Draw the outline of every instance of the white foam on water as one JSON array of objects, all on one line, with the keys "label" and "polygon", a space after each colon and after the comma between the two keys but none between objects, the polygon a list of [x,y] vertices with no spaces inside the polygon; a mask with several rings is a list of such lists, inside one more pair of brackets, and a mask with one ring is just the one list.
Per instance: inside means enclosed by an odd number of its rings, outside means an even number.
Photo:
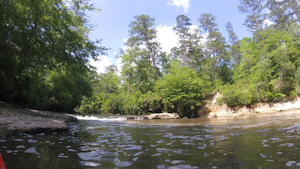
[{"label": "white foam on water", "polygon": [[112,121],[123,121],[127,120],[127,118],[123,116],[117,117],[119,116],[115,116],[107,117],[109,116],[103,117],[89,116],[73,115],[72,116],[77,118],[79,120],[95,121],[105,121],[103,122]]}]

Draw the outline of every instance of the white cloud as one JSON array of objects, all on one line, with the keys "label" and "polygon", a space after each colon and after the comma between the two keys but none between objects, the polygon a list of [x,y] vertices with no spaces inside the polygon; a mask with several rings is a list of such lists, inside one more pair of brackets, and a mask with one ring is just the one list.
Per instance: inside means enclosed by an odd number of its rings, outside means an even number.
[{"label": "white cloud", "polygon": [[[265,26],[269,26],[275,23],[271,21],[272,20],[266,19],[263,21],[263,23]],[[268,9],[267,10],[267,14],[270,14],[271,11]],[[277,2],[281,2],[283,0],[276,0]]]},{"label": "white cloud", "polygon": [[200,31],[198,26],[196,25],[190,25],[189,29],[189,33],[194,35],[197,34],[199,35]]},{"label": "white cloud", "polygon": [[[95,61],[93,60],[89,62],[90,65],[96,68],[96,70],[98,74],[103,73],[105,73],[105,68],[111,65],[113,65],[112,60],[114,59],[109,59],[108,57],[103,55],[104,56],[100,56],[100,60],[99,61]],[[123,66],[122,62],[122,58],[120,56],[117,60],[116,64],[113,64],[117,66],[117,75],[121,75],[122,66]]]},{"label": "white cloud", "polygon": [[118,75],[120,76],[121,74],[123,63],[122,64],[122,59],[120,56],[117,60],[116,67],[117,65],[117,71],[118,69],[117,74]]},{"label": "white cloud", "polygon": [[169,4],[174,5],[178,7],[183,7],[186,14],[188,12],[189,6],[189,1],[191,0],[169,0],[167,4],[169,5],[171,5]]},{"label": "white cloud", "polygon": [[[177,46],[179,42],[179,39],[175,32],[171,29],[173,29],[173,27],[159,25],[157,28],[156,26],[157,32],[158,30],[157,35],[158,39],[161,44],[162,48],[162,51],[169,53],[170,53],[172,48]],[[188,28],[190,29],[190,33],[194,33],[195,29],[199,29],[197,25],[192,25]],[[202,39],[201,37],[200,43],[205,44],[207,41],[207,35],[206,33],[203,37]]]},{"label": "white cloud", "polygon": [[172,29],[172,27],[164,26],[160,25],[156,28],[157,30],[157,35],[159,42],[160,42],[162,47],[162,51],[169,53],[172,48],[177,46],[178,41],[179,43],[178,37]]},{"label": "white cloud", "polygon": [[[172,29],[174,28],[170,26],[164,26],[160,25],[156,27],[157,33],[157,37],[159,42],[161,43],[162,51],[169,53],[170,53],[172,48],[177,46],[177,45],[179,41],[178,37]],[[198,28],[199,30],[198,26],[194,25],[191,25],[190,28],[191,31],[194,31],[194,29]],[[127,48],[127,46],[122,46],[123,50],[126,50]],[[128,40],[124,38],[123,41],[124,43]],[[143,45],[140,47],[145,48],[145,46]]]},{"label": "white cloud", "polygon": [[200,44],[204,45],[205,48],[207,41],[208,43],[208,33],[207,33],[203,35],[202,36],[202,37],[200,41]]},{"label": "white cloud", "polygon": [[205,34],[200,36],[202,37],[200,41],[201,46],[202,44],[203,50],[211,50],[207,48],[207,43],[211,43],[211,42],[215,40],[213,39],[209,39],[208,36],[210,34],[206,33]]},{"label": "white cloud", "polygon": [[95,61],[93,60],[89,62],[91,66],[95,67],[97,71],[97,73],[105,73],[105,68],[108,66],[113,64],[112,61],[112,59],[110,59],[106,56],[102,55],[104,56],[100,56],[100,60],[99,61]]},{"label": "white cloud", "polygon": [[[200,33],[199,28],[197,25],[191,25],[189,28],[189,32],[192,33],[198,33],[199,34]],[[201,36],[200,43],[200,44],[205,45],[207,43],[208,39],[208,33],[203,34],[205,35],[198,35]]]},{"label": "white cloud", "polygon": [[190,25],[189,29],[192,30],[198,29],[200,28],[196,25]]},{"label": "white cloud", "polygon": [[266,19],[266,21],[265,19],[263,23],[268,26],[273,25],[271,24],[275,24],[273,22],[268,19]]}]

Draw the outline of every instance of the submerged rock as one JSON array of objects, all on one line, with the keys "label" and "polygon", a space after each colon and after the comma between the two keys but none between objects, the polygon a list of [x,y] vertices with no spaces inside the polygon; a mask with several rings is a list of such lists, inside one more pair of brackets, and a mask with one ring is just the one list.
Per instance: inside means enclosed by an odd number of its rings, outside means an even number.
[{"label": "submerged rock", "polygon": [[176,113],[168,113],[164,112],[166,113],[158,113],[152,114],[148,116],[148,119],[180,119],[180,116]]}]

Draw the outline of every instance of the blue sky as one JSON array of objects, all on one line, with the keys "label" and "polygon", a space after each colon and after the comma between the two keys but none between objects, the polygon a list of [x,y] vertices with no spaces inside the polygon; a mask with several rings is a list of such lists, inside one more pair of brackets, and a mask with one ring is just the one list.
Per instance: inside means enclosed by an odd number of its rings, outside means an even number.
[{"label": "blue sky", "polygon": [[172,28],[176,22],[176,17],[181,14],[184,14],[189,17],[194,25],[199,26],[198,19],[202,13],[211,13],[216,17],[216,21],[219,29],[223,35],[227,39],[227,33],[224,25],[228,22],[232,23],[234,30],[240,39],[251,36],[251,34],[243,24],[246,18],[246,14],[241,14],[238,10],[239,0],[92,0],[96,7],[97,7],[103,10],[100,14],[93,13],[89,13],[91,23],[98,26],[89,35],[91,39],[103,39],[102,45],[111,49],[107,51],[108,55],[106,56],[101,56],[102,60],[97,62],[91,61],[91,64],[98,67],[98,72],[103,72],[105,67],[111,64],[119,65],[120,61],[115,58],[115,54],[119,48],[124,46],[124,40],[128,39],[129,23],[134,20],[133,16],[138,15],[145,14],[155,18],[155,26],[158,30],[158,37],[161,41],[162,47],[166,52],[170,52],[169,49],[177,44],[177,40]]}]

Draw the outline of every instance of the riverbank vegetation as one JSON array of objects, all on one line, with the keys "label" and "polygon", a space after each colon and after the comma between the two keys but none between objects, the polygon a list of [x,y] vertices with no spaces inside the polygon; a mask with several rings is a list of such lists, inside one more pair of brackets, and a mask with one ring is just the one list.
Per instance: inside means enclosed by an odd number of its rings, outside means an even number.
[{"label": "riverbank vegetation", "polygon": [[[217,91],[222,93],[222,98],[218,101],[230,106],[241,105],[248,105],[258,102],[277,101],[288,95],[296,97],[300,90],[300,4],[295,0],[274,1],[270,0],[241,0],[238,9],[241,13],[246,14],[245,24],[252,33],[252,37],[237,37],[230,21],[225,25],[228,35],[223,35],[220,31],[215,16],[210,13],[199,13],[198,23],[192,23],[190,18],[185,15],[180,15],[174,18],[176,22],[173,30],[178,35],[179,43],[168,53],[162,51],[155,26],[155,19],[147,15],[134,16],[133,20],[129,25],[129,38],[125,44],[125,48],[120,50],[118,56],[122,61],[122,69],[118,71],[116,66],[112,65],[106,68],[106,73],[98,74],[88,65],[88,59],[104,54],[106,49],[88,38],[88,32],[94,28],[89,25],[85,12],[89,10],[98,10],[84,1],[73,0],[68,6],[65,1],[51,1],[53,5],[46,5],[46,1],[23,1],[19,3],[15,1],[6,1],[0,6],[1,28],[0,34],[5,41],[0,42],[1,47],[0,78],[0,99],[28,105],[35,108],[63,111],[71,111],[75,109],[82,113],[123,114],[141,114],[153,112],[176,112],[182,117],[195,117],[203,99],[209,94]],[[191,30],[191,25],[196,25],[199,27]]]}]

